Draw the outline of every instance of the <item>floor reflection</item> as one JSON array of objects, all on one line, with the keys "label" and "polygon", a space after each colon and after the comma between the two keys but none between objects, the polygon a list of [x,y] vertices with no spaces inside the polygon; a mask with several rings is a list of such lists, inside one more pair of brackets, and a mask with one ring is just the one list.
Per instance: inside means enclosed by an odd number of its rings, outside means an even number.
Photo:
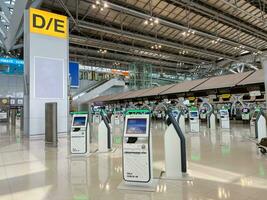
[{"label": "floor reflection", "polygon": [[[154,193],[133,191],[121,191],[116,188],[122,180],[121,149],[121,141],[123,126],[114,126],[113,141],[115,151],[107,153],[94,153],[88,157],[69,157],[68,139],[66,135],[60,136],[58,148],[46,147],[43,139],[29,139],[23,136],[19,128],[15,128],[7,124],[0,123],[0,200],[18,199],[39,200],[91,200],[136,199],[151,200],[168,199],[195,200],[228,199],[248,200],[265,199],[267,194],[267,157],[259,154],[254,143],[247,139],[250,134],[249,126],[238,123],[233,123],[230,130],[217,129],[211,131],[202,123],[200,133],[192,135],[186,133],[189,172],[194,181],[172,181],[160,180]],[[163,136],[167,127],[165,123],[157,121],[152,123],[154,170],[154,175],[157,179],[164,167],[164,151]],[[93,152],[97,149],[97,126],[92,126],[91,133],[91,148]],[[188,122],[185,130],[189,130]]]}]

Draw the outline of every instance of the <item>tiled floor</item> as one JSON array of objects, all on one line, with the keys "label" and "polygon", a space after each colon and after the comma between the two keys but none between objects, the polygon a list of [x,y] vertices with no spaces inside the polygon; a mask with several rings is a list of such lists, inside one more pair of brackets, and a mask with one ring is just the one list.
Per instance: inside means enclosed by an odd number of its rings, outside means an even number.
[{"label": "tiled floor", "polygon": [[[116,144],[116,149],[113,153],[94,154],[87,158],[70,158],[68,152],[69,143],[66,136],[60,136],[58,148],[46,147],[42,139],[29,139],[21,137],[19,127],[14,128],[0,122],[0,200],[39,200],[43,199],[56,200],[133,200],[137,199],[144,200],[160,200],[165,199],[172,200],[201,200],[222,199],[245,200],[261,200],[267,198],[267,156],[263,156],[257,152],[255,143],[248,140],[250,133],[248,125],[238,124],[232,124],[231,131],[219,130],[211,132],[202,125],[200,134],[186,135],[187,142],[189,174],[193,177],[193,181],[170,181],[160,180],[156,192],[118,191],[117,187],[122,180],[121,155],[120,145]],[[159,122],[154,122],[152,127],[154,164],[154,175],[157,179],[164,167],[163,135],[166,125]],[[117,126],[115,136],[121,134],[121,130]],[[96,149],[94,133],[92,150]]]}]

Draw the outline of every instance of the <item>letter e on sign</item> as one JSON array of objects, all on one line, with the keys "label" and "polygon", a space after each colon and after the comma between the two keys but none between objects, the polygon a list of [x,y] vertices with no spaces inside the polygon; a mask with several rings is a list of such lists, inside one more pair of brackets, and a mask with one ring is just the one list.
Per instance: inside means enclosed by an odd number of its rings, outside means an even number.
[{"label": "letter e on sign", "polygon": [[33,33],[48,35],[49,36],[62,38],[66,39],[68,36],[68,21],[66,16],[56,14],[36,9],[32,8],[30,8],[30,32]]}]

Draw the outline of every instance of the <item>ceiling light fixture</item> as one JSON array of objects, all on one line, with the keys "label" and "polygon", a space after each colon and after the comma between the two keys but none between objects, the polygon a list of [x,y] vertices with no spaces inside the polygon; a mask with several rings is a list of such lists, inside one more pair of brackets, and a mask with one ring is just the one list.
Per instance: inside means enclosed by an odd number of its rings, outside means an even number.
[{"label": "ceiling light fixture", "polygon": [[186,50],[183,50],[179,52],[179,54],[184,55],[190,53]]},{"label": "ceiling light fixture", "polygon": [[195,31],[191,29],[188,29],[188,30],[181,33],[184,37],[188,37],[188,36],[196,34],[195,33]]},{"label": "ceiling light fixture", "polygon": [[107,50],[105,49],[100,49],[96,52],[103,54],[106,54],[107,52]]},{"label": "ceiling light fixture", "polygon": [[113,66],[114,64],[114,66],[118,66],[122,64],[119,62],[114,62]]},{"label": "ceiling light fixture", "polygon": [[94,9],[98,8],[101,10],[99,11],[103,11],[105,8],[109,7],[107,2],[102,0],[96,0],[95,3],[92,4],[92,8]]},{"label": "ceiling light fixture", "polygon": [[158,50],[159,50],[163,47],[159,44],[154,44],[156,45],[152,45],[151,48],[151,49]]},{"label": "ceiling light fixture", "polygon": [[215,39],[217,40],[212,40],[211,43],[213,44],[217,44],[222,42],[224,40],[220,38]]},{"label": "ceiling light fixture", "polygon": [[147,25],[151,25],[152,26],[160,24],[159,23],[159,19],[157,18],[151,17],[143,22],[145,23],[143,24]]}]

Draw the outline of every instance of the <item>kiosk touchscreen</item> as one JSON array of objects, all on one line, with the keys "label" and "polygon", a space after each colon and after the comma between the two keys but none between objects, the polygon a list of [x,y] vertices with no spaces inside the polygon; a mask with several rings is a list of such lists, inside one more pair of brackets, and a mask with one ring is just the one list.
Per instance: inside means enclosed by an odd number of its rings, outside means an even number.
[{"label": "kiosk touchscreen", "polygon": [[83,154],[87,153],[87,131],[88,119],[88,115],[86,114],[74,114],[72,119],[71,134],[71,153],[74,154]]},{"label": "kiosk touchscreen", "polygon": [[221,128],[225,129],[229,129],[230,127],[230,123],[229,114],[228,110],[223,109],[221,110],[220,111],[220,122]]},{"label": "kiosk touchscreen", "polygon": [[197,110],[193,110],[189,112],[190,124],[190,131],[193,132],[199,132],[200,127],[199,116],[199,112]]},{"label": "kiosk touchscreen", "polygon": [[152,163],[151,141],[150,128],[150,114],[141,114],[139,115],[126,115],[123,144],[123,178],[126,184],[138,185],[139,184],[147,184],[151,183],[153,178]]}]

